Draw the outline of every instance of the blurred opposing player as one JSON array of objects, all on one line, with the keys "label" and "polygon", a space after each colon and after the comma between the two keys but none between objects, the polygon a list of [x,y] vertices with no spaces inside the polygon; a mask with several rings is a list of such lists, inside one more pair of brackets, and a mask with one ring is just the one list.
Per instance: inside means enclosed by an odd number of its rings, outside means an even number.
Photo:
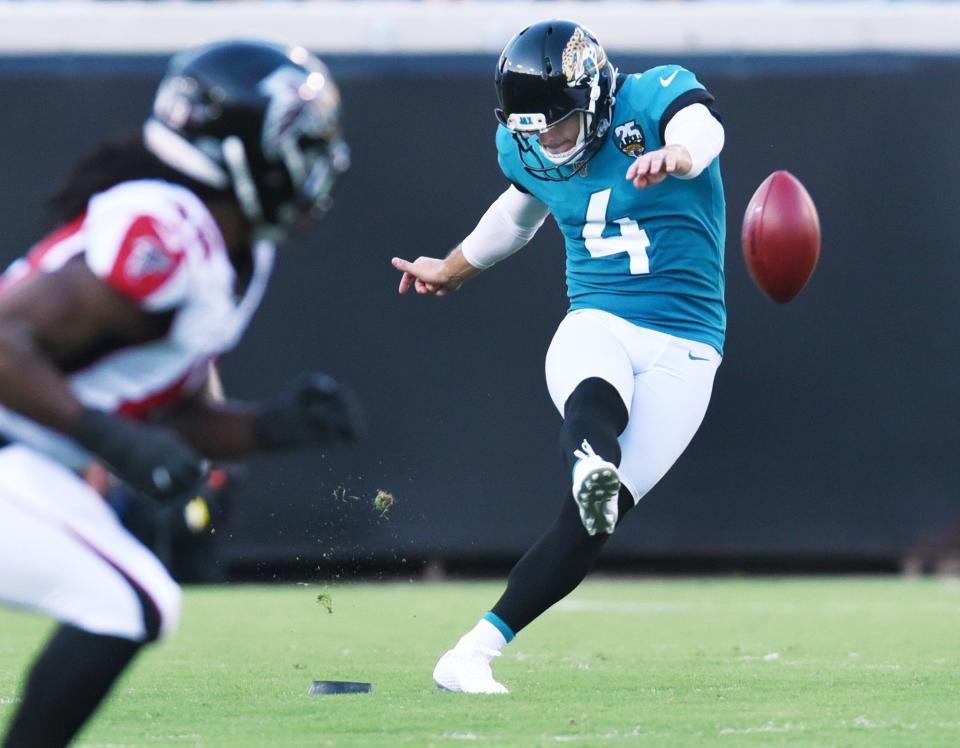
[{"label": "blurred opposing player", "polygon": [[339,93],[325,66],[305,50],[250,42],[227,42],[185,52],[173,57],[141,136],[124,145],[106,147],[78,165],[55,201],[60,225],[3,275],[0,295],[0,493],[0,602],[37,610],[62,623],[34,663],[3,744],[8,748],[52,748],[68,744],[142,646],[174,631],[180,615],[181,592],[157,558],[122,527],[98,493],[77,474],[93,461],[100,461],[129,486],[159,500],[183,498],[204,481],[205,459],[233,457],[257,451],[352,440],[361,428],[359,409],[349,394],[325,375],[306,375],[271,401],[244,404],[205,397],[209,363],[236,345],[261,300],[272,268],[275,242],[326,207],[334,180],[347,166],[348,150],[339,133]]},{"label": "blurred opposing player", "polygon": [[623,515],[659,481],[687,446],[703,419],[721,357],[725,327],[723,291],[724,197],[717,157],[724,142],[724,129],[709,107],[714,99],[689,71],[672,64],[620,77],[591,31],[571,21],[549,19],[524,29],[505,46],[496,70],[499,164],[511,185],[490,207],[471,234],[443,260],[421,256],[414,263],[395,257],[392,265],[403,272],[399,292],[444,295],[523,247],[551,213],[565,238],[569,306],[546,355],[546,378],[551,397],[563,416],[560,443],[571,486],[555,523],[512,569],[504,596],[435,666],[434,681],[444,690],[498,694],[508,690],[494,679],[489,663],[520,630],[580,584]]}]

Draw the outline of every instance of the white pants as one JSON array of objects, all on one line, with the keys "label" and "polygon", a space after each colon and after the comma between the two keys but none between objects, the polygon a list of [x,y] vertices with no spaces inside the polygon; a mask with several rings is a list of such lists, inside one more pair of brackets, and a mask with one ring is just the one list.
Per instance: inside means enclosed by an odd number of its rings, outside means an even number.
[{"label": "white pants", "polygon": [[664,476],[689,443],[702,421],[709,403],[713,382],[721,357],[711,346],[638,326],[611,314],[597,310],[577,310],[567,315],[556,332],[546,356],[546,380],[551,397],[562,415],[566,400],[583,380],[595,377],[601,378],[613,385],[621,396],[629,414],[628,426],[619,438],[622,455],[620,466],[621,481],[637,502]]},{"label": "white pants", "polygon": [[140,641],[148,637],[143,608],[137,593],[137,588],[160,615],[160,636],[172,633],[180,619],[181,591],[159,560],[121,525],[100,495],[66,467],[23,445],[13,445],[0,449],[0,603],[30,608],[89,632]]}]

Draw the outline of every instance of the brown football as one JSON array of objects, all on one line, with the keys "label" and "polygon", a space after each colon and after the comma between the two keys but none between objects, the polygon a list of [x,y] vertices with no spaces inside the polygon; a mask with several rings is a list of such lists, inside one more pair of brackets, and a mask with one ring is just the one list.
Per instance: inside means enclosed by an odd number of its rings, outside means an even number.
[{"label": "brown football", "polygon": [[790,172],[779,170],[767,177],[752,196],[745,213],[742,226],[742,250],[749,273],[759,288],[777,303],[787,303],[797,296],[811,277],[818,260],[821,240],[819,219],[815,205],[804,186]]}]

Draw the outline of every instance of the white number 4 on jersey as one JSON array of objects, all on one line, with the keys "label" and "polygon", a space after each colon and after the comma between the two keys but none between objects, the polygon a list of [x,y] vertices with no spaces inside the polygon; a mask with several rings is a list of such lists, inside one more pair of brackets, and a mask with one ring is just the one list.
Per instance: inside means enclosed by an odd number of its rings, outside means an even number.
[{"label": "white number 4 on jersey", "polygon": [[601,258],[624,252],[629,256],[631,274],[646,274],[650,272],[647,248],[651,245],[648,236],[635,220],[627,218],[619,218],[612,222],[620,225],[620,235],[603,238],[602,234],[608,223],[606,213],[612,189],[607,189],[591,195],[587,210],[586,219],[582,234],[587,250],[593,258]]}]

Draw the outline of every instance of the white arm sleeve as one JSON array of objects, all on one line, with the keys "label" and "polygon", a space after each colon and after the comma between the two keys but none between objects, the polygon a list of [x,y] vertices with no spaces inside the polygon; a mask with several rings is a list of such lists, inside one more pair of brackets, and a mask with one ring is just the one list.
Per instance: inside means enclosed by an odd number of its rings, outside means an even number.
[{"label": "white arm sleeve", "polygon": [[461,251],[465,259],[476,268],[484,270],[511,255],[527,244],[543,223],[549,213],[547,206],[534,196],[522,192],[512,184],[487,210],[474,229],[461,243]]},{"label": "white arm sleeve", "polygon": [[686,147],[693,162],[692,169],[687,174],[675,176],[681,179],[691,179],[697,177],[719,154],[723,148],[725,136],[723,126],[711,113],[705,105],[698,103],[683,108],[672,117],[666,126],[664,133],[665,145],[677,144]]}]

